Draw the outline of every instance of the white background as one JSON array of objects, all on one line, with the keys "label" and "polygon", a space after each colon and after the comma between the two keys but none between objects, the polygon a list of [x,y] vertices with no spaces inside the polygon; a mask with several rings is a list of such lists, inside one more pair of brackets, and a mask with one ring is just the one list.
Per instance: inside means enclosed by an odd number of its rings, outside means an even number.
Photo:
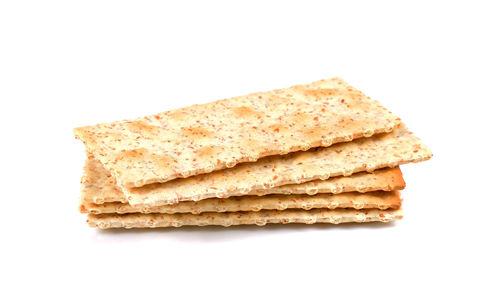
[{"label": "white background", "polygon": [[[1,199],[1,299],[153,299],[160,298],[183,299],[241,298],[260,299],[327,298],[352,299],[458,298],[499,299],[499,219],[500,214],[498,145],[500,82],[499,10],[494,1],[447,2],[313,1],[293,2],[249,1],[245,4],[234,1],[185,1],[170,5],[165,1],[4,1],[0,2]],[[85,216],[78,213],[79,183],[84,160],[83,145],[72,137],[72,127],[141,116],[191,104],[298,84],[338,75],[382,103],[401,118],[435,154],[429,162],[402,167],[408,188],[403,192],[405,219],[389,225],[273,225],[264,227],[200,228],[101,231],[86,227]]]}]

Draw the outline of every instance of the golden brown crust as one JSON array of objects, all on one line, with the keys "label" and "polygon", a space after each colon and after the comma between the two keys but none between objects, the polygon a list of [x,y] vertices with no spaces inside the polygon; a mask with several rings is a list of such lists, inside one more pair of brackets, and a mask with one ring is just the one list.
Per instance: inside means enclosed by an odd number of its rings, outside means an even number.
[{"label": "golden brown crust", "polygon": [[201,105],[195,105],[129,121],[121,121],[82,127],[74,129],[75,136],[83,141],[89,150],[117,180],[122,187],[137,187],[152,183],[163,182],[232,167],[238,163],[255,161],[261,157],[287,153],[336,143],[393,130],[397,123],[397,118],[375,101],[356,90],[339,78],[334,78],[288,88],[227,99]]}]

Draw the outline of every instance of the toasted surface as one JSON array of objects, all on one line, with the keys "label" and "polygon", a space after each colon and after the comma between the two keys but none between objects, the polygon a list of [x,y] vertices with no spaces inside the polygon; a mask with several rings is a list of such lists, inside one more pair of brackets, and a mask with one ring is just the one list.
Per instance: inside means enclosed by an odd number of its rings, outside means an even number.
[{"label": "toasted surface", "polygon": [[[306,194],[313,195],[319,193],[329,193],[336,194],[355,191],[360,192],[365,192],[382,190],[387,191],[404,189],[405,185],[400,169],[397,167],[376,170],[372,173],[362,172],[354,174],[350,176],[340,176],[334,177],[324,180],[316,180],[300,184],[296,184],[273,187],[273,188],[250,191],[248,195],[287,194]],[[121,189],[116,185],[116,181],[112,175],[89,153],[84,168],[84,174],[82,178],[81,199],[82,203],[91,203],[100,204],[110,202],[118,202],[127,203],[126,198]]]},{"label": "toasted surface", "polygon": [[99,215],[89,214],[87,221],[90,227],[98,227],[103,229],[112,228],[145,228],[164,227],[197,226],[216,225],[229,226],[249,224],[254,225],[264,225],[272,223],[304,223],[308,224],[319,223],[330,223],[335,224],[351,222],[387,222],[402,218],[402,210],[386,210],[370,209],[366,210],[344,209],[340,208],[331,210],[329,209],[297,210],[292,209],[280,211],[272,210],[264,210],[256,212],[205,213],[197,215],[193,214],[142,214],[138,213],[132,214],[101,214]]},{"label": "toasted surface", "polygon": [[298,209],[327,208],[331,209],[340,208],[345,208],[364,209],[375,208],[383,210],[391,208],[396,209],[401,206],[401,201],[398,190],[390,192],[379,192],[357,193],[357,192],[337,194],[295,195],[281,195],[249,196],[233,197],[225,199],[218,199],[214,198],[197,201],[186,201],[171,205],[159,206],[148,208],[137,208],[127,204],[117,202],[113,202],[101,204],[90,203],[81,201],[80,212],[96,214],[107,213],[165,213],[169,214],[178,213],[190,213],[197,214],[207,212],[227,212],[292,209]]},{"label": "toasted surface", "polygon": [[288,88],[252,94],[173,110],[129,121],[122,121],[75,128],[74,133],[116,179],[121,187],[137,187],[152,183],[165,182],[178,178],[182,178],[232,167],[239,163],[253,161],[265,156],[281,154],[323,146],[384,132],[391,132],[397,123],[397,118],[379,104],[338,78],[313,82],[307,85],[299,85]]},{"label": "toasted surface", "polygon": [[431,152],[413,135],[409,132],[404,124],[400,124],[393,132],[360,139],[323,148],[317,148],[304,152],[297,152],[282,156],[275,156],[263,158],[256,162],[241,164],[232,168],[206,174],[159,184],[153,184],[138,188],[122,188],[129,203],[135,205],[157,206],[176,203],[180,201],[198,200],[215,197],[220,198],[247,194],[252,191],[258,191],[288,184],[295,184],[338,176],[348,176],[354,173],[388,167],[394,167],[401,164],[426,160],[432,156]]}]

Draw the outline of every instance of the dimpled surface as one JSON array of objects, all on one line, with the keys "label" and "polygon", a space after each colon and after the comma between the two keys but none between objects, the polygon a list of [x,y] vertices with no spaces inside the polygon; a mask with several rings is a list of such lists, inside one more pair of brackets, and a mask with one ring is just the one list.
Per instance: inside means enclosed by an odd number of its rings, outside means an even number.
[{"label": "dimpled surface", "polygon": [[153,184],[139,188],[122,188],[130,205],[138,205],[155,206],[176,203],[180,201],[198,200],[215,197],[220,198],[247,194],[251,191],[257,191],[287,184],[297,184],[319,179],[323,180],[336,176],[348,176],[354,173],[374,170],[387,167],[394,167],[401,164],[426,160],[432,156],[431,152],[421,143],[419,139],[410,133],[404,125],[400,124],[393,132],[333,145],[329,147],[313,149],[309,151],[292,153],[284,156],[275,156],[263,158],[256,162],[242,164],[232,168],[206,174],[159,184]]},{"label": "dimpled surface", "polygon": [[[372,173],[361,172],[346,177],[342,176],[334,177],[324,180],[316,180],[300,184],[293,184],[251,191],[247,195],[287,194],[306,194],[313,195],[319,193],[329,193],[336,194],[355,191],[360,192],[365,192],[381,190],[388,191],[403,189],[405,185],[400,169],[398,167],[377,170]],[[84,169],[84,174],[82,178],[81,198],[81,202],[86,204],[91,203],[99,204],[113,202],[118,202],[127,203],[126,198],[122,191],[116,184],[116,182],[109,172],[90,154],[88,154]]]},{"label": "dimpled surface", "polygon": [[195,105],[133,120],[122,121],[75,128],[74,133],[115,178],[121,187],[138,187],[148,184],[168,181],[231,167],[239,163],[253,161],[265,156],[281,154],[323,146],[384,132],[391,132],[398,119],[376,101],[371,99],[338,78],[312,82],[314,83],[221,100],[201,105]]}]

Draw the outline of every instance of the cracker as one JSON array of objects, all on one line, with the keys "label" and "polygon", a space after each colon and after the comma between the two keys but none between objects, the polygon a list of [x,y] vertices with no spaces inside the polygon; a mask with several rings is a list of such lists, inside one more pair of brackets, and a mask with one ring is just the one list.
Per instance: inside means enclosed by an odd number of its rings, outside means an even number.
[{"label": "cracker", "polygon": [[271,210],[300,209],[326,208],[330,209],[343,208],[366,209],[375,208],[383,210],[391,208],[396,209],[401,206],[401,199],[397,190],[392,192],[344,193],[336,195],[332,194],[300,195],[281,195],[249,196],[233,197],[225,199],[207,199],[195,202],[193,201],[185,201],[177,204],[147,208],[137,208],[127,204],[114,202],[97,205],[93,203],[81,202],[80,208],[80,212],[96,214],[107,213],[165,213],[169,214],[180,213],[190,213],[197,214],[207,212],[229,212],[248,211]]},{"label": "cracker", "polygon": [[272,223],[304,223],[308,224],[321,223],[330,223],[335,224],[353,222],[387,222],[402,218],[402,212],[400,209],[396,210],[386,210],[370,209],[366,210],[344,209],[314,209],[309,211],[303,210],[295,210],[291,209],[282,211],[266,210],[255,212],[208,213],[203,213],[198,215],[190,214],[125,214],[121,215],[117,214],[105,214],[97,215],[89,214],[87,221],[90,227],[98,227],[102,229],[113,228],[143,228],[193,226],[219,225],[226,226],[243,225],[245,224],[261,226]]},{"label": "cracker", "polygon": [[431,152],[413,135],[408,131],[406,125],[402,124],[392,132],[334,145],[329,147],[313,149],[309,151],[293,153],[283,156],[274,156],[265,158],[253,163],[245,163],[232,168],[206,174],[159,184],[153,184],[138,188],[122,188],[129,203],[135,205],[157,206],[191,200],[196,201],[208,198],[225,198],[232,196],[245,195],[252,191],[267,189],[288,184],[296,184],[319,179],[325,180],[330,177],[341,176],[348,176],[354,173],[373,170],[386,167],[394,167],[401,164],[426,160],[432,156]]},{"label": "cracker", "polygon": [[257,93],[169,111],[150,116],[135,119],[75,128],[74,133],[117,180],[121,187],[137,187],[153,183],[169,181],[176,178],[182,178],[232,167],[238,163],[255,161],[262,157],[299,151],[321,146],[325,147],[333,144],[379,133],[392,131],[397,123],[397,118],[376,101],[371,99],[338,78],[334,78],[283,89]]},{"label": "cracker", "polygon": [[84,167],[84,173],[81,179],[81,201],[86,202],[92,202],[98,204],[108,202],[118,202],[127,203],[125,196],[120,188],[116,185],[116,180],[102,165],[98,160],[96,160],[92,154],[87,152],[87,158]]},{"label": "cracker", "polygon": [[292,184],[280,186],[276,186],[268,189],[259,189],[251,191],[249,195],[283,194],[304,194],[313,195],[321,193],[326,193],[337,194],[349,192],[358,192],[363,193],[373,191],[387,191],[400,190],[404,189],[406,185],[399,167],[387,168],[376,170],[371,173],[367,172],[361,172],[353,174],[350,176],[343,176],[331,177],[325,180],[320,179],[298,184]]},{"label": "cracker", "polygon": [[[360,192],[365,192],[381,190],[388,191],[403,189],[405,185],[400,169],[397,167],[390,169],[384,169],[376,170],[373,174],[364,172],[358,173],[345,177],[342,176],[334,177],[324,180],[317,180],[304,183],[280,186],[267,189],[262,189],[249,192],[249,195],[284,194],[306,194],[313,195],[319,193],[329,193],[336,194],[355,191]],[[93,203],[100,204],[108,202],[118,202],[127,203],[125,196],[121,190],[116,186],[116,182],[109,172],[90,154],[88,154],[84,169],[84,173],[82,180],[81,199],[83,203]]]}]

